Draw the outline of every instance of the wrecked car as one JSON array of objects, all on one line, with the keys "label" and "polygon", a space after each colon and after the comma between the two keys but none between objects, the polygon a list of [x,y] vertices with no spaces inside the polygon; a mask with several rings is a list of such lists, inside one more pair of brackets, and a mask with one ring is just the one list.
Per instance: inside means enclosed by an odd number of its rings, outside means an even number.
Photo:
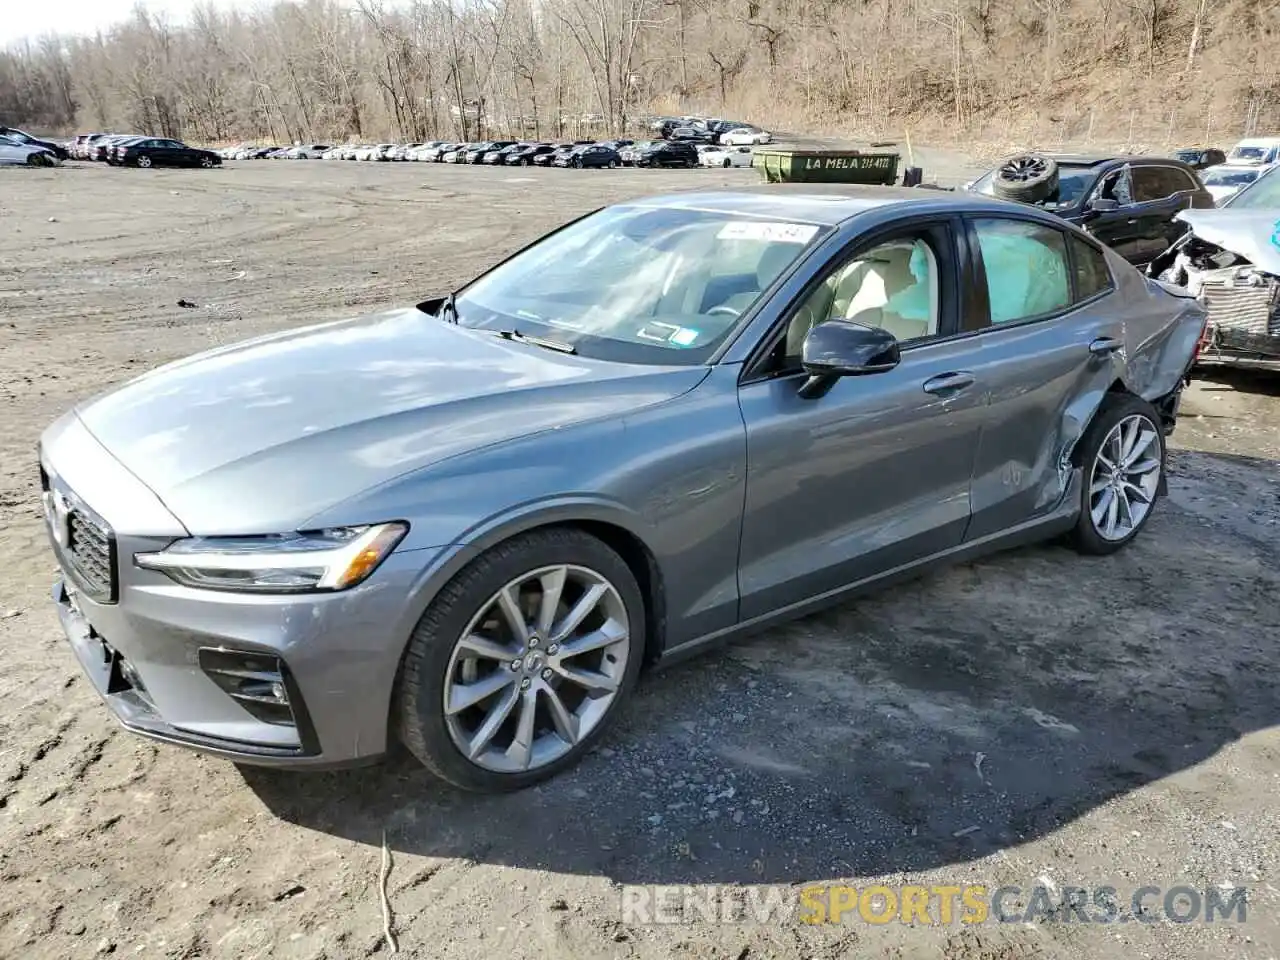
[{"label": "wrecked car", "polygon": [[1167,250],[1183,233],[1186,227],[1174,219],[1182,209],[1214,207],[1214,200],[1190,165],[1171,158],[1128,156],[1088,156],[1053,154],[1022,154],[1006,161],[965,187],[969,191],[1037,206],[1081,227],[1139,268]]},{"label": "wrecked car", "polygon": [[1139,536],[1165,493],[1165,443],[1203,325],[1203,309],[1184,291],[1149,279],[1079,230],[1046,212],[961,193],[803,183],[647,197],[606,207],[553,231],[463,286],[375,316],[287,330],[172,363],[71,409],[43,433],[38,462],[50,544],[61,571],[51,596],[70,648],[114,715],[136,733],[242,762],[306,769],[374,760],[399,741],[427,767],[457,786],[490,792],[530,786],[581,759],[623,710],[642,669],[943,564],[1065,534],[1082,554],[1112,554]]},{"label": "wrecked car", "polygon": [[1160,280],[1181,285],[1200,300],[1207,311],[1207,324],[1198,359],[1200,365],[1228,365],[1280,371],[1280,168],[1273,167],[1226,201],[1220,209],[1184,211],[1177,218],[1189,228],[1187,234],[1166,253],[1152,263],[1147,273]]}]

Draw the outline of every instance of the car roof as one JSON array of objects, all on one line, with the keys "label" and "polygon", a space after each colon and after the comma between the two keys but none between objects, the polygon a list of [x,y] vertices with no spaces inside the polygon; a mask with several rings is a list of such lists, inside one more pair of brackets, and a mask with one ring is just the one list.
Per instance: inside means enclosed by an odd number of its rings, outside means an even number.
[{"label": "car roof", "polygon": [[[1035,215],[1039,211],[1027,205],[985,197],[978,194],[921,188],[874,186],[851,184],[808,184],[796,183],[724,188],[647,197],[624,201],[622,205],[672,208],[789,219],[833,227],[867,211],[890,206],[918,207],[921,212],[959,208],[969,212],[1005,213],[1016,210],[1023,214]],[[1046,213],[1045,221],[1059,223],[1058,219]]]}]

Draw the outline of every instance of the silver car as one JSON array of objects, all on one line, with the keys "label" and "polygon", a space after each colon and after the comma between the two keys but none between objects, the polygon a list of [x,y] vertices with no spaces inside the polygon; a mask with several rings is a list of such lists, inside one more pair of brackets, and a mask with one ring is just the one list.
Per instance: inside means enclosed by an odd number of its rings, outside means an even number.
[{"label": "silver car", "polygon": [[27,144],[5,135],[0,135],[0,165],[18,165],[48,167],[60,165],[61,162],[53,151],[46,147]]},{"label": "silver car", "polygon": [[63,574],[51,593],[72,650],[114,714],[136,733],[249,763],[318,768],[373,760],[397,737],[431,770],[463,788],[500,791],[529,785],[577,760],[619,714],[643,666],[802,614],[933,566],[1066,533],[1082,553],[1109,554],[1139,534],[1164,490],[1165,442],[1205,319],[1197,301],[1148,278],[1052,213],[970,194],[806,185],[695,192],[609,206],[548,235],[454,293],[370,317],[295,329],[173,362],[68,412],[42,434],[40,468],[51,543]]}]

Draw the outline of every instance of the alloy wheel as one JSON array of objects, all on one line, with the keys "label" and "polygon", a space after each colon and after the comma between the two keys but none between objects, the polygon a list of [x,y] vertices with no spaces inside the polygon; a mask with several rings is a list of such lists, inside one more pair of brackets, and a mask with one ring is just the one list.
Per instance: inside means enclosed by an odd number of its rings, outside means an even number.
[{"label": "alloy wheel", "polygon": [[149,167],[153,164],[150,158],[146,156],[139,157],[137,162],[139,167]]},{"label": "alloy wheel", "polygon": [[621,687],[632,650],[628,613],[617,588],[601,574],[581,565],[556,565],[533,570],[507,583],[481,607],[455,644],[445,678],[443,704],[446,725],[455,747],[474,764],[497,773],[518,773],[538,769],[563,757],[607,716]]},{"label": "alloy wheel", "polygon": [[1089,493],[1090,513],[1094,527],[1100,537],[1111,542],[1124,540],[1131,536],[1145,520],[1156,497],[1161,472],[1160,449],[1157,426],[1143,414],[1132,414],[1119,421],[1109,432],[1098,450],[1091,473]]}]

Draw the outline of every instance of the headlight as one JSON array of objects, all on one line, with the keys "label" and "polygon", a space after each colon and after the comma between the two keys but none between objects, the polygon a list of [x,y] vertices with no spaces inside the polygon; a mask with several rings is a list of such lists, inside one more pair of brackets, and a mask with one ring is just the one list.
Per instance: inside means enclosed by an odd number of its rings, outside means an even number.
[{"label": "headlight", "polygon": [[159,552],[134,554],[134,562],[140,567],[161,572],[177,582],[190,587],[216,590],[263,593],[289,593],[344,590],[366,580],[408,532],[408,525],[400,521],[381,524],[338,528],[278,535],[239,537],[191,538],[178,541]]}]

